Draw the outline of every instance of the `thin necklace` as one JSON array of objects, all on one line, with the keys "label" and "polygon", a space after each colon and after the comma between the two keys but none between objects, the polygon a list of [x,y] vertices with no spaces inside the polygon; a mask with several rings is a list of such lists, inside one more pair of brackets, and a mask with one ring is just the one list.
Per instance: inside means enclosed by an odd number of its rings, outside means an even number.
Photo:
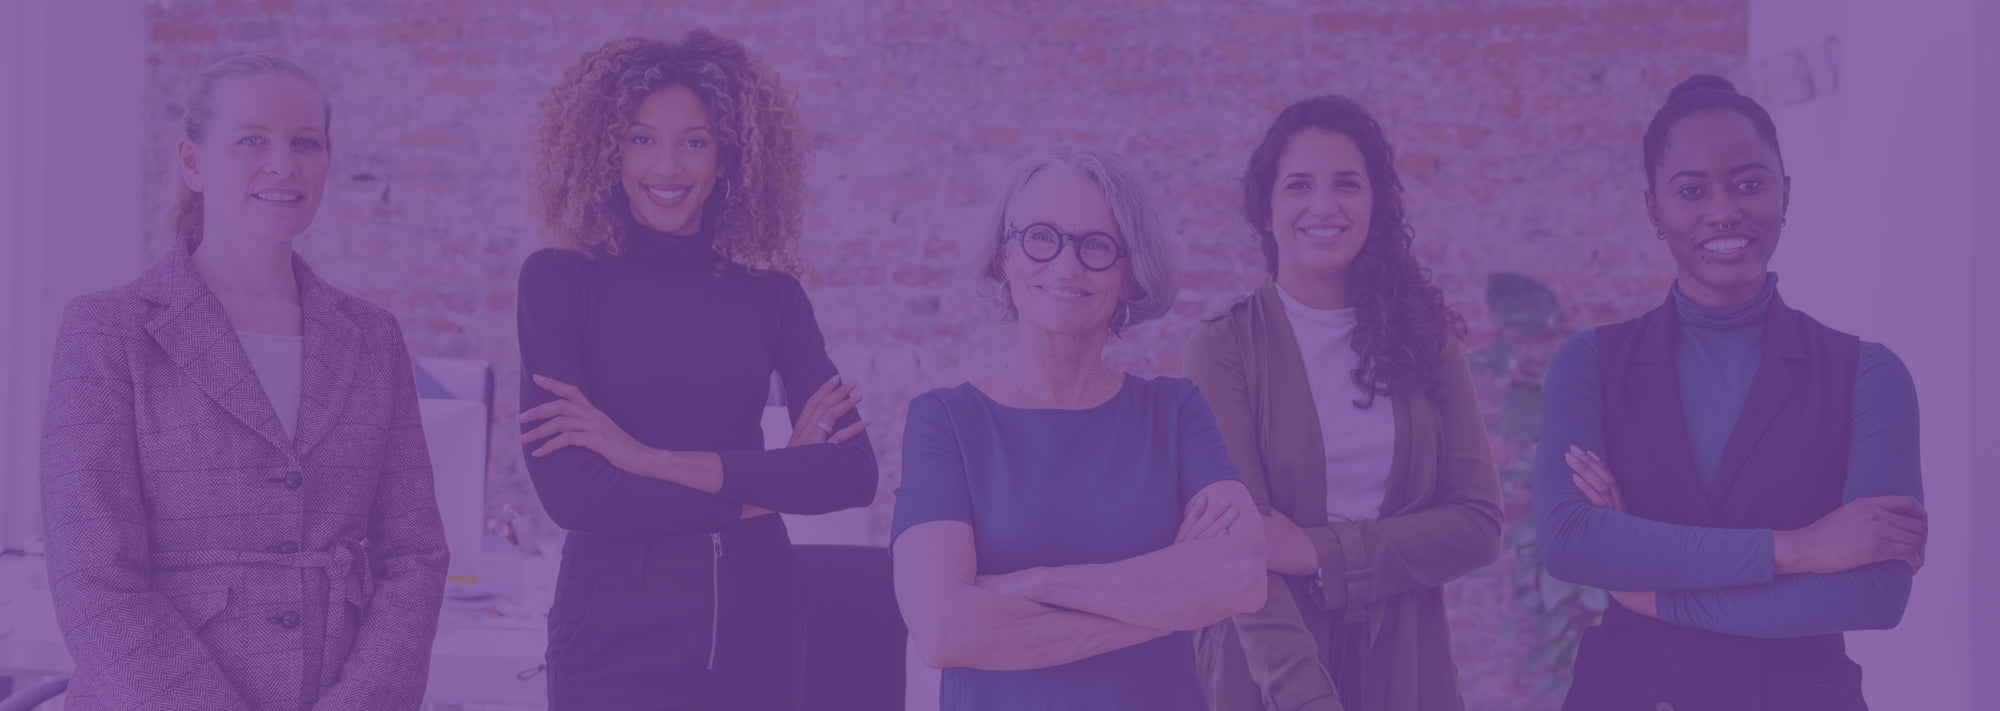
[{"label": "thin necklace", "polygon": [[[1014,361],[1010,358],[1003,367],[1010,383],[1022,399],[1023,409],[1038,409],[1031,407],[1033,400],[1025,390],[1018,379],[1012,366]],[[1095,399],[1095,393],[1104,389],[1103,384],[1094,384],[1090,391]],[[1093,373],[1093,377],[1097,377],[1101,372],[1101,368],[1099,373]],[[1099,383],[1103,382],[1102,377],[1098,378]]]}]

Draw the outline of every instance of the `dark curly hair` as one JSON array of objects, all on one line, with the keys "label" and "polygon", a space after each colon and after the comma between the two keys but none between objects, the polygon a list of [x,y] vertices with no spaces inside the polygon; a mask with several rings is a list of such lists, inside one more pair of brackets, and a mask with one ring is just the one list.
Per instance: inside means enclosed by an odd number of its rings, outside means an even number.
[{"label": "dark curly hair", "polygon": [[1369,232],[1350,268],[1348,302],[1356,309],[1357,323],[1352,343],[1360,359],[1351,377],[1363,394],[1356,407],[1371,407],[1377,395],[1401,392],[1423,392],[1435,401],[1443,398],[1441,370],[1444,350],[1451,337],[1465,333],[1464,321],[1446,305],[1441,290],[1431,283],[1431,272],[1417,263],[1410,249],[1415,235],[1406,218],[1402,184],[1395,170],[1393,152],[1379,124],[1356,101],[1328,94],[1294,103],[1279,114],[1250,158],[1243,180],[1246,218],[1259,235],[1269,271],[1275,276],[1280,262],[1276,237],[1269,228],[1279,160],[1296,133],[1311,127],[1342,134],[1353,140],[1363,155],[1373,198]]},{"label": "dark curly hair", "polygon": [[806,140],[790,94],[783,89],[777,74],[738,43],[698,27],[676,43],[637,37],[612,41],[587,53],[566,72],[544,101],[537,139],[538,163],[534,193],[544,221],[559,247],[594,257],[620,253],[620,240],[632,220],[630,200],[622,189],[619,171],[622,140],[638,107],[656,90],[677,86],[691,90],[701,99],[716,132],[719,147],[717,184],[702,212],[704,227],[715,235],[715,249],[730,261],[754,269],[780,271],[796,276],[804,269],[795,247],[802,230]]}]

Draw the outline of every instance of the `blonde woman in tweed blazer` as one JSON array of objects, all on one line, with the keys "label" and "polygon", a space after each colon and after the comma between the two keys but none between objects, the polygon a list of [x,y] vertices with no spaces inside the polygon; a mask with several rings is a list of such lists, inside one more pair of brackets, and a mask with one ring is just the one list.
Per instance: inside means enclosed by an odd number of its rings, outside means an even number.
[{"label": "blonde woman in tweed blazer", "polygon": [[[307,73],[283,59],[253,55],[225,60],[201,74],[190,102],[178,169],[188,188],[174,208],[180,242],[136,283],[75,299],[65,314],[57,347],[42,445],[42,492],[49,575],[59,621],[76,666],[66,703],[68,709],[417,709],[421,703],[448,562],[407,351],[394,318],[382,308],[328,285],[291,251],[291,240],[310,223],[326,173],[326,101]],[[245,346],[259,333],[295,339],[297,357],[274,365]]]}]

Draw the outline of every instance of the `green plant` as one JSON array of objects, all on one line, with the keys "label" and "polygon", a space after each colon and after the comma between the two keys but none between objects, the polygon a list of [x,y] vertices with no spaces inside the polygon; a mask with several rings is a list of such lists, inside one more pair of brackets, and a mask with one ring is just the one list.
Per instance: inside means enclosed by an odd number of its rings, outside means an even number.
[{"label": "green plant", "polygon": [[[1542,377],[1549,356],[1560,339],[1561,306],[1551,290],[1531,277],[1512,273],[1497,273],[1488,278],[1486,301],[1502,331],[1502,338],[1470,355],[1472,367],[1502,385],[1502,402],[1492,430],[1499,449],[1513,454],[1500,471],[1506,499],[1510,502],[1532,501],[1532,459],[1540,436]],[[1503,622],[1503,633],[1518,638],[1523,623],[1532,627],[1528,654],[1522,659],[1522,675],[1539,679],[1534,692],[1537,696],[1566,694],[1581,633],[1599,619],[1608,602],[1607,592],[1555,579],[1546,572],[1536,540],[1533,515],[1523,515],[1507,524],[1502,557],[1509,565],[1509,590],[1519,613]]]}]

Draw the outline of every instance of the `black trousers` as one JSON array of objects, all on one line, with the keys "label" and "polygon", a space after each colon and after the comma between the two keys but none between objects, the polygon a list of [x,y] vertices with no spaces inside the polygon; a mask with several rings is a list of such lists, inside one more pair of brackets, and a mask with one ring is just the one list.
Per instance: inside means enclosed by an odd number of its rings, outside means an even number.
[{"label": "black trousers", "polygon": [[769,514],[739,522],[720,531],[678,535],[572,532],[566,544],[549,621],[548,688],[551,711],[741,709],[792,711],[800,708],[804,645],[804,620],[799,570],[781,518]]}]

